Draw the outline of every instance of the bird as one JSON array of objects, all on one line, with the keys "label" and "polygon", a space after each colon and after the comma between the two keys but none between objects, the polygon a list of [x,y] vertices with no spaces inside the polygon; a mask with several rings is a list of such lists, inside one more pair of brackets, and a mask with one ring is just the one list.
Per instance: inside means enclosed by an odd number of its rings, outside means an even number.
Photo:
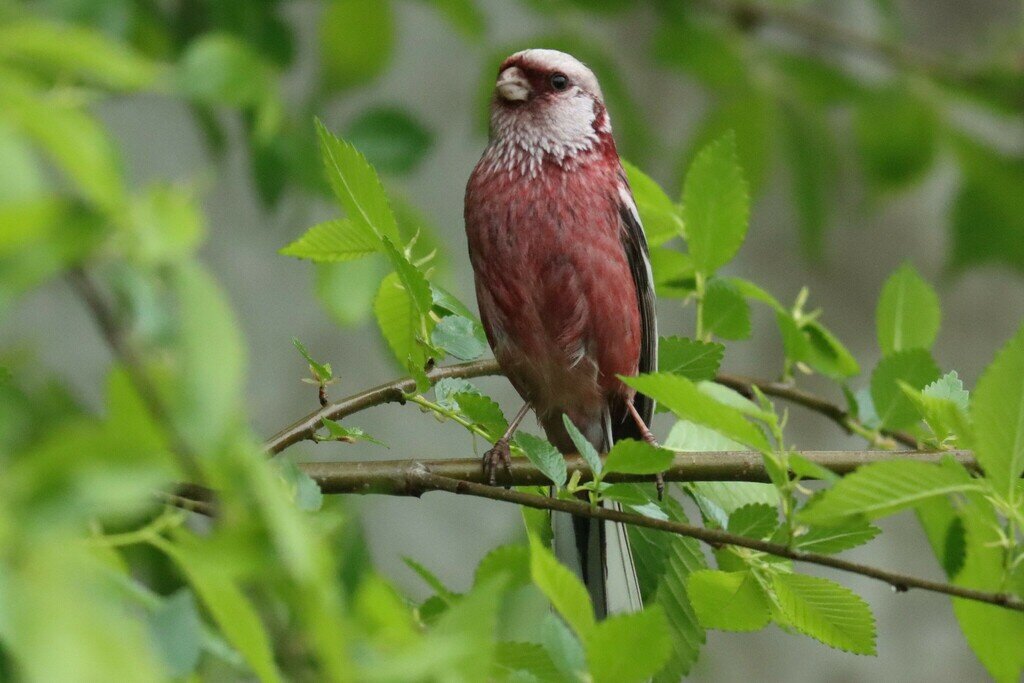
[{"label": "bird", "polygon": [[[634,198],[614,141],[610,119],[597,78],[585,64],[567,53],[549,49],[527,49],[508,56],[500,65],[490,106],[489,141],[467,184],[463,213],[481,323],[498,364],[524,402],[502,437],[484,455],[483,466],[490,483],[495,485],[499,466],[510,466],[510,440],[529,410],[533,410],[548,440],[564,455],[577,451],[562,416],[566,416],[599,453],[605,453],[620,439],[631,438],[656,443],[649,428],[655,403],[622,382],[619,377],[656,371],[658,341],[654,287],[647,242]],[[622,525],[554,512],[552,522],[555,554],[584,580],[598,618],[643,608],[628,537]]]}]

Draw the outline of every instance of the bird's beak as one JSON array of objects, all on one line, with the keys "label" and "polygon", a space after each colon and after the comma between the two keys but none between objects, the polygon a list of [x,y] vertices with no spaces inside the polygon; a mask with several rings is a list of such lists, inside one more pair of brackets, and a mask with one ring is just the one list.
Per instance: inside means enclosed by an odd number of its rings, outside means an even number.
[{"label": "bird's beak", "polygon": [[496,84],[496,92],[499,97],[507,101],[525,101],[529,96],[531,91],[528,83],[521,70],[517,67],[510,67],[501,73]]}]

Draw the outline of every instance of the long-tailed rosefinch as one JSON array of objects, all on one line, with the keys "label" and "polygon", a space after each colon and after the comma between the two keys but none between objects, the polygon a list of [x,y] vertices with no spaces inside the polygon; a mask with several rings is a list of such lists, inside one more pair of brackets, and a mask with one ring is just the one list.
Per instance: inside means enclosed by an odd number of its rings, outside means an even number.
[{"label": "long-tailed rosefinch", "polygon": [[[465,206],[466,229],[481,317],[491,346],[502,369],[526,403],[506,434],[484,458],[493,483],[495,466],[508,458],[508,438],[531,406],[550,441],[565,454],[576,450],[563,423],[564,413],[600,452],[606,452],[618,438],[651,438],[648,428],[653,402],[624,385],[616,376],[654,371],[657,355],[655,301],[646,240],[629,186],[618,156],[600,87],[593,73],[573,56],[553,50],[531,49],[509,56],[500,67],[491,110],[489,144],[468,182]],[[558,514],[554,520],[556,554],[581,574],[592,596],[598,615],[641,607],[627,535],[621,526]]]}]

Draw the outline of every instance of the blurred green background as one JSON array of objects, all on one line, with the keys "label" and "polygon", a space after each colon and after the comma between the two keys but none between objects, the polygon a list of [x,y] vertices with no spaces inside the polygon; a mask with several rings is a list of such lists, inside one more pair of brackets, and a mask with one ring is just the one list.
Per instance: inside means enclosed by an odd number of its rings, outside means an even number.
[{"label": "blurred green background", "polygon": [[[249,371],[245,398],[255,433],[266,436],[316,407],[291,337],[300,337],[316,358],[331,361],[341,381],[329,388],[336,398],[401,374],[381,343],[368,308],[385,266],[375,260],[316,267],[275,253],[310,225],[337,214],[320,174],[312,116],[354,143],[382,173],[405,228],[439,251],[440,279],[465,301],[474,300],[461,219],[464,184],[485,143],[486,99],[497,65],[505,54],[528,47],[565,48],[591,64],[602,83],[622,155],[648,172],[675,197],[692,150],[726,129],[734,129],[755,200],[748,240],[730,271],[753,278],[786,302],[807,285],[830,326],[867,368],[876,358],[874,305],[885,276],[908,259],[939,288],[944,319],[935,354],[941,366],[957,368],[969,387],[1024,314],[1024,8],[1012,0],[680,1],[340,0],[316,2],[52,0],[1,6],[0,54],[46,72],[48,46],[33,46],[32,37],[3,31],[25,15],[90,27],[166,66],[154,85],[133,86],[130,71],[113,78],[114,95],[92,99],[68,84],[62,102],[94,114],[112,142],[129,189],[149,198],[132,206],[134,221],[180,205],[175,241],[187,246],[206,234],[200,257],[226,289],[248,343]],[[754,634],[711,633],[693,680],[976,680],[985,675],[960,636],[948,602],[927,594],[894,595],[883,585],[853,578],[846,582],[870,602],[879,620],[879,658],[837,653],[773,629]],[[518,511],[480,501],[432,494],[421,500],[370,497],[356,501],[377,567],[412,595],[425,595],[422,585],[400,558],[412,555],[459,590],[487,548],[522,535]],[[63,281],[51,280],[48,257],[6,250],[0,263],[0,343],[6,358],[58,377],[86,405],[99,405],[109,354]],[[390,451],[370,444],[299,446],[307,458],[466,457],[472,446],[458,427],[385,407],[362,414],[359,425],[387,439]],[[850,558],[927,576],[940,574],[925,539],[910,515],[885,522],[886,533]],[[48,184],[51,172],[17,135],[25,121],[0,111],[0,201]],[[730,345],[726,370],[759,377],[778,376],[781,344],[768,312],[755,310],[753,339]],[[127,271],[112,281],[133,315],[136,335],[157,345],[165,323],[151,293]],[[799,448],[857,447],[818,416],[793,413],[792,443]],[[659,305],[664,333],[691,332],[676,300]],[[509,411],[517,399],[504,381],[492,378],[479,383]],[[100,51],[67,55],[87,70]],[[840,395],[812,377],[807,386]]]}]

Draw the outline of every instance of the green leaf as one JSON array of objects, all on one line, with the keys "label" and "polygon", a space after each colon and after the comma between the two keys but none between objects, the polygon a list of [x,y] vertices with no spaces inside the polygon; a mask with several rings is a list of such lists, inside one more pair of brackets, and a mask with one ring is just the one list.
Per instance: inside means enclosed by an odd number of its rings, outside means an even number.
[{"label": "green leaf", "polygon": [[986,476],[1001,493],[1011,501],[1015,500],[1016,483],[1024,471],[1024,326],[999,352],[980,378],[975,390],[971,413],[976,431],[976,456]]},{"label": "green leaf", "polygon": [[728,134],[706,147],[696,157],[687,174],[684,186],[682,215],[686,230],[687,243],[697,269],[706,275],[710,275],[733,258],[745,238],[749,214],[749,195],[737,159],[735,136]]},{"label": "green leaf", "polygon": [[379,237],[388,239],[394,244],[401,243],[395,218],[382,185],[376,173],[361,153],[349,143],[333,135],[318,118],[316,123],[320,142],[322,158],[326,168],[328,181],[350,220],[366,225]]},{"label": "green leaf", "polygon": [[478,392],[457,393],[452,397],[458,406],[461,413],[471,421],[488,432],[490,440],[495,441],[503,435],[508,428],[508,423],[499,405],[492,399]]},{"label": "green leaf", "polygon": [[690,164],[695,156],[708,144],[730,132],[735,134],[738,159],[750,186],[751,194],[756,195],[763,184],[768,163],[770,162],[774,144],[777,113],[776,100],[760,89],[745,86],[716,98],[718,105],[709,110],[688,142],[686,154],[682,157],[683,169]]},{"label": "green leaf", "polygon": [[458,315],[450,315],[441,319],[436,325],[431,336],[431,341],[433,345],[459,360],[473,360],[484,354],[488,348],[487,341],[481,326],[472,320]]},{"label": "green leaf", "polygon": [[757,427],[746,420],[740,412],[709,397],[687,378],[665,373],[656,373],[631,377],[619,377],[623,382],[667,407],[679,417],[713,429],[730,438],[764,452],[770,451],[771,447],[763,432]]},{"label": "green leaf", "polygon": [[315,279],[314,288],[317,298],[335,322],[345,328],[362,323],[372,314],[374,301],[382,279],[388,272],[382,258],[367,258],[357,261],[319,264],[315,265]]},{"label": "green leaf", "polygon": [[600,456],[594,447],[582,434],[567,415],[563,414],[563,423],[570,437],[578,452],[587,463],[596,478],[600,477],[602,470],[602,462]]},{"label": "green leaf", "polygon": [[635,613],[615,615],[604,620],[584,639],[590,672],[595,683],[622,683],[646,681],[660,670],[669,657],[671,645],[668,632],[668,623],[662,610],[656,605]]},{"label": "green leaf", "polygon": [[654,57],[660,63],[680,70],[699,79],[715,90],[734,88],[747,83],[747,69],[740,47],[731,32],[723,31],[720,27],[699,20],[699,14],[688,12],[676,12],[670,20],[659,21],[652,47]]},{"label": "green leaf", "polygon": [[564,486],[568,476],[564,457],[557,449],[546,440],[524,432],[517,432],[515,442],[524,452],[532,464],[536,467],[559,488]]},{"label": "green leaf", "polygon": [[573,572],[558,561],[549,549],[542,545],[539,540],[531,536],[530,541],[530,560],[531,576],[534,583],[545,595],[569,626],[585,641],[589,637],[595,626],[594,612],[586,589]]},{"label": "green leaf", "polygon": [[782,106],[783,146],[790,170],[793,199],[799,221],[799,232],[804,253],[810,258],[819,258],[823,255],[824,237],[829,226],[830,210],[835,189],[839,184],[837,163],[838,153],[837,146],[824,111],[819,107],[795,106]]},{"label": "green leaf", "polygon": [[836,526],[820,527],[814,527],[793,539],[793,546],[802,551],[826,554],[834,554],[866,543],[870,541],[882,531],[878,528],[860,519],[851,519]]},{"label": "green leaf", "polygon": [[948,401],[952,403],[960,410],[967,411],[969,407],[969,392],[964,389],[962,380],[960,380],[956,371],[951,371],[937,380],[924,387],[921,393],[926,397]]},{"label": "green leaf", "polygon": [[724,351],[724,346],[714,342],[704,342],[682,337],[672,336],[659,339],[659,350],[658,365],[659,371],[681,375],[695,382],[714,379],[720,366]]},{"label": "green leaf", "polygon": [[730,340],[739,340],[748,338],[751,333],[750,309],[746,301],[735,288],[722,280],[713,280],[708,283],[702,308],[702,325],[705,332]]},{"label": "green leaf", "polygon": [[911,401],[921,417],[925,420],[939,441],[943,442],[955,435],[961,447],[969,447],[973,442],[973,428],[967,416],[969,396],[954,370],[926,387],[922,390],[918,390],[904,382],[900,382],[900,387]]},{"label": "green leaf", "polygon": [[797,452],[790,452],[788,456],[789,467],[793,474],[801,478],[808,479],[816,479],[828,482],[834,482],[841,478],[830,470],[810,460]]},{"label": "green leaf", "polygon": [[903,265],[889,277],[884,286],[877,306],[876,323],[879,345],[884,355],[915,348],[930,349],[938,333],[941,313],[938,297],[928,283],[922,279],[913,266],[908,263]]},{"label": "green leaf", "polygon": [[364,441],[387,447],[386,444],[370,435],[360,428],[356,427],[345,426],[333,420],[327,418],[323,418],[322,423],[327,430],[329,439],[346,443],[354,443],[360,441]]},{"label": "green leaf", "polygon": [[563,680],[563,675],[544,646],[530,642],[516,642],[498,641],[496,646],[494,667],[491,680],[519,680],[515,674],[524,675],[524,680],[557,683]]},{"label": "green leaf", "polygon": [[405,555],[402,559],[404,563],[424,581],[430,588],[434,590],[435,594],[445,601],[450,603],[454,601],[458,596],[447,588],[441,580],[432,572],[420,563]]},{"label": "green leaf", "polygon": [[913,89],[900,85],[860,98],[854,121],[854,132],[862,163],[869,180],[879,189],[896,189],[920,178],[931,165],[936,155],[937,145],[938,119],[933,108],[910,94]]},{"label": "green leaf", "polygon": [[484,556],[478,565],[474,577],[474,585],[487,581],[496,576],[503,574],[507,575],[507,586],[513,588],[523,585],[527,585],[530,581],[530,549],[523,545],[507,545],[497,547]]},{"label": "green leaf", "polygon": [[368,161],[380,171],[402,174],[411,172],[418,166],[433,145],[433,134],[406,110],[393,107],[380,107],[365,112],[347,127],[346,138],[367,157]]},{"label": "green leaf", "polygon": [[323,495],[318,483],[308,474],[304,471],[290,458],[286,456],[280,456],[274,458],[271,462],[289,489],[296,506],[300,510],[310,512],[317,511],[322,507]]},{"label": "green leaf", "polygon": [[429,0],[431,4],[465,37],[477,39],[482,38],[486,31],[486,17],[480,8],[476,5],[475,0]]},{"label": "green leaf", "polygon": [[768,537],[778,525],[778,512],[775,506],[762,503],[751,503],[739,507],[730,514],[727,529],[731,533],[750,538],[761,539]]},{"label": "green leaf", "polygon": [[194,671],[198,663],[202,648],[203,627],[192,592],[186,588],[181,588],[165,600],[148,617],[149,626],[161,658],[166,666],[168,675],[175,678],[184,678]]},{"label": "green leaf", "polygon": [[895,353],[882,359],[876,367],[872,375],[870,391],[874,406],[884,428],[899,429],[907,427],[918,421],[918,412],[901,387],[900,382],[905,383],[911,387],[919,389],[939,378],[942,373],[926,349],[912,349]]},{"label": "green leaf", "polygon": [[694,264],[692,259],[689,255],[667,247],[650,247],[650,256],[654,278],[654,282],[657,296],[665,298],[685,298],[692,295],[696,285]]},{"label": "green leaf", "polygon": [[320,62],[322,66],[324,80],[328,88],[341,89],[363,84],[380,75],[390,62],[393,53],[395,32],[393,12],[390,1],[384,0],[331,0],[326,6],[318,24]]},{"label": "green leaf", "polygon": [[889,515],[933,497],[977,489],[979,484],[959,470],[945,467],[939,464],[908,460],[889,460],[867,464],[848,475],[824,492],[798,514],[798,518],[807,523],[825,526],[837,525],[857,516],[873,519]]},{"label": "green leaf", "polygon": [[292,337],[293,344],[308,364],[312,372],[319,381],[324,382],[330,381],[333,375],[330,364],[321,364],[314,360],[308,352],[306,348],[297,337]]},{"label": "green leaf", "polygon": [[823,325],[815,320],[805,324],[801,329],[808,342],[806,362],[813,368],[824,375],[837,379],[843,379],[859,374],[860,368],[855,358],[838,339]]},{"label": "green leaf", "polygon": [[272,91],[274,74],[270,66],[244,42],[227,33],[208,33],[202,35],[187,46],[178,67],[177,80],[178,86],[185,95],[199,102],[212,105],[221,104],[236,107],[248,107],[258,105],[269,97]]},{"label": "green leaf", "polygon": [[687,591],[700,622],[705,628],[731,631],[754,631],[763,628],[769,621],[768,600],[758,581],[750,571],[727,572],[715,570],[701,570],[690,574],[687,583]]},{"label": "green leaf", "polygon": [[614,444],[606,459],[604,466],[605,472],[616,472],[643,475],[663,472],[672,462],[674,455],[671,451],[653,446],[646,442],[629,439],[622,439]]},{"label": "green leaf", "polygon": [[269,637],[254,607],[228,575],[197,546],[174,544],[163,539],[157,546],[175,561],[184,573],[225,637],[243,656],[255,674],[265,681],[278,681],[282,679],[275,663]]},{"label": "green leaf", "polygon": [[367,224],[346,219],[334,219],[311,227],[304,235],[280,250],[280,254],[321,263],[343,262],[357,259],[382,251],[381,242]]},{"label": "green leaf", "polygon": [[657,246],[683,234],[683,223],[679,209],[656,182],[632,164],[624,161],[622,163],[650,246]]},{"label": "green leaf", "polygon": [[801,632],[827,645],[856,654],[875,654],[875,621],[868,605],[858,596],[847,588],[829,580],[812,576],[780,572],[773,574],[773,586],[778,606],[788,623]]},{"label": "green leaf", "polygon": [[381,333],[401,365],[405,366],[409,358],[420,360],[425,358],[424,350],[420,343],[421,318],[412,298],[401,282],[397,273],[391,273],[382,281],[374,302],[374,311]]}]

